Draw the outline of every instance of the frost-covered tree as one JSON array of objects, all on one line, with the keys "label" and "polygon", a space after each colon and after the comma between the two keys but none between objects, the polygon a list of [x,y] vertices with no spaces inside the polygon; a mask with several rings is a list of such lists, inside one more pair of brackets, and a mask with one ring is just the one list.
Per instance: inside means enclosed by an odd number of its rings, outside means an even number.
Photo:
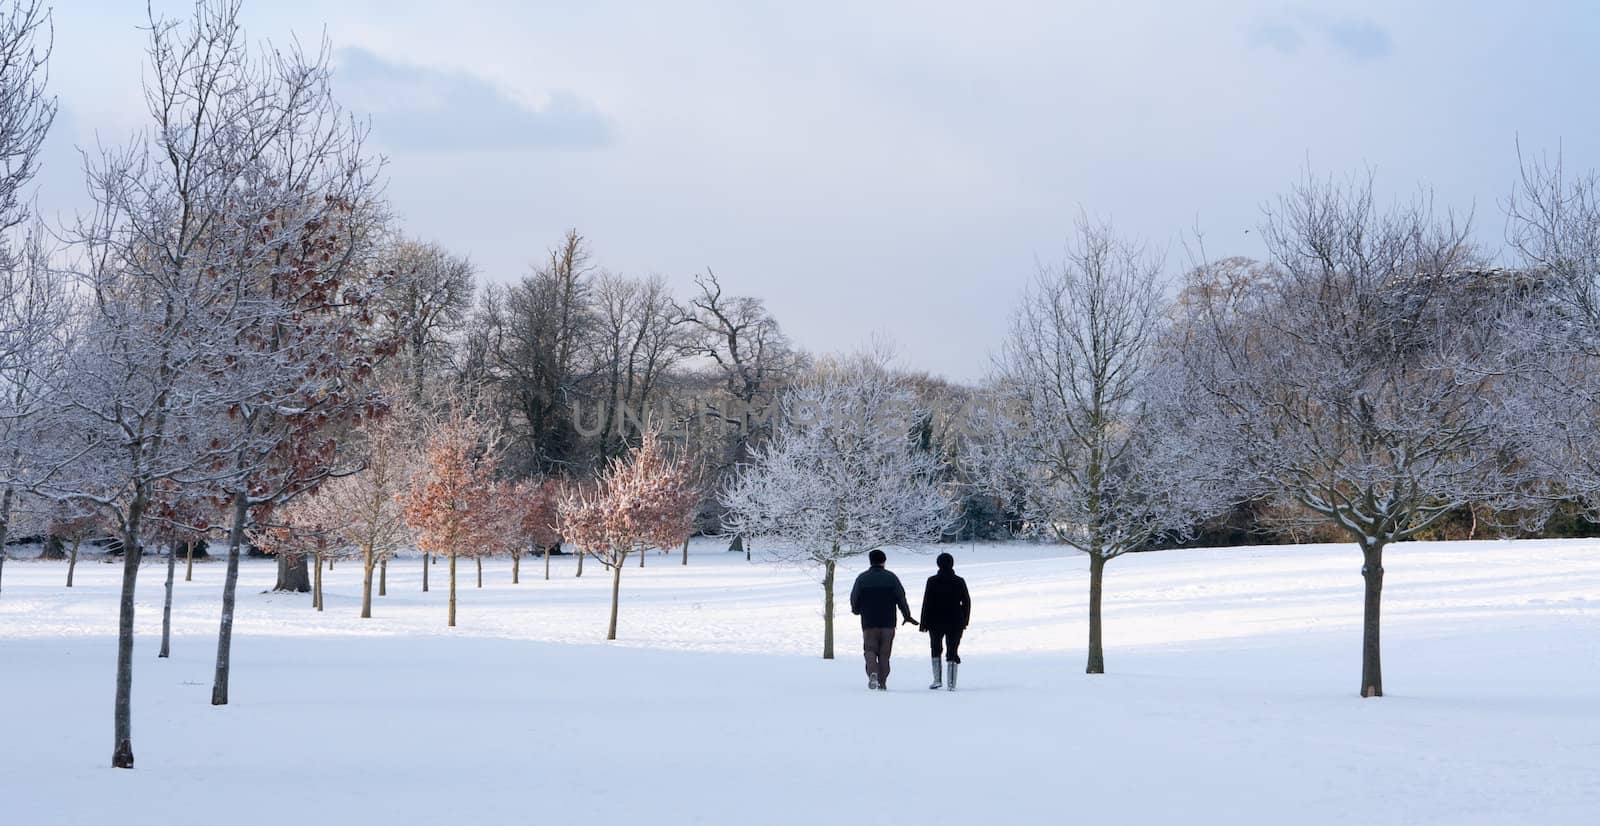
[{"label": "frost-covered tree", "polygon": [[1528,462],[1544,481],[1551,496],[1582,502],[1591,518],[1600,518],[1600,175],[1593,171],[1569,171],[1560,156],[1522,158],[1520,181],[1507,203],[1509,241],[1523,269],[1498,273],[1519,291],[1518,313],[1507,318],[1507,338],[1516,345],[1517,378],[1523,389],[1523,412],[1516,418]]},{"label": "frost-covered tree", "polygon": [[381,594],[383,566],[403,546],[413,540],[405,518],[402,500],[420,463],[412,430],[421,420],[411,407],[403,405],[401,409],[367,425],[354,448],[363,465],[360,472],[328,480],[311,496],[309,507],[325,515],[321,519],[333,527],[340,542],[355,547],[362,561],[363,573],[361,618],[371,618],[374,574],[378,572]]},{"label": "frost-covered tree", "polygon": [[10,0],[0,6],[0,232],[7,232],[27,220],[26,188],[37,172],[43,142],[57,111],[57,100],[47,92],[48,62],[53,44],[51,9],[41,0]]},{"label": "frost-covered tree", "polygon": [[[125,147],[91,157],[86,176],[95,207],[71,231],[86,318],[76,331],[67,379],[53,384],[60,432],[73,437],[48,444],[52,465],[36,487],[53,495],[98,503],[117,523],[126,548],[120,628],[115,766],[132,766],[127,707],[130,692],[134,595],[141,529],[156,483],[211,487],[235,498],[213,702],[225,703],[237,551],[243,536],[237,495],[245,490],[245,504],[279,501],[330,451],[329,441],[314,435],[331,410],[357,405],[343,358],[360,313],[345,313],[363,293],[340,280],[352,228],[362,225],[369,204],[358,195],[365,168],[347,150],[345,123],[326,103],[326,56],[308,57],[294,50],[252,54],[237,23],[238,2],[207,0],[187,23],[158,18],[150,21],[146,99],[151,124]],[[261,478],[262,465],[290,474]]]},{"label": "frost-covered tree", "polygon": [[1376,203],[1369,178],[1342,183],[1307,180],[1270,208],[1263,230],[1274,264],[1261,278],[1227,290],[1204,282],[1186,296],[1185,360],[1196,385],[1212,400],[1226,425],[1216,438],[1234,439],[1242,469],[1285,498],[1348,534],[1360,548],[1365,589],[1360,694],[1381,697],[1380,612],[1386,546],[1413,536],[1453,510],[1475,503],[1510,508],[1524,487],[1508,421],[1515,395],[1500,326],[1504,284],[1478,269],[1467,226],[1433,212],[1426,197],[1384,209]]},{"label": "frost-covered tree", "polygon": [[40,231],[34,231],[17,250],[10,233],[27,219],[25,189],[38,170],[39,153],[58,107],[55,99],[47,94],[48,62],[52,44],[49,8],[40,0],[13,0],[0,7],[0,575],[3,571],[9,520],[20,481],[28,475],[22,466],[26,421],[40,404],[41,372],[56,363],[48,351],[59,351],[59,335],[64,323],[65,294],[59,279],[47,264]]},{"label": "frost-covered tree", "polygon": [[791,389],[783,401],[783,416],[771,441],[757,448],[718,497],[726,510],[725,525],[779,561],[821,571],[824,622],[823,659],[834,658],[834,588],[837,563],[881,547],[935,541],[954,519],[953,504],[943,479],[944,465],[938,454],[919,449],[912,434],[920,413],[907,383],[890,371],[885,354],[870,353],[818,365],[813,374]]},{"label": "frost-covered tree", "polygon": [[216,391],[226,399],[226,419],[213,450],[224,456],[229,472],[223,485],[232,507],[212,703],[227,703],[233,617],[241,543],[251,512],[282,504],[357,466],[338,453],[338,437],[351,427],[383,413],[380,397],[370,383],[376,362],[399,343],[375,329],[374,304],[383,283],[376,270],[377,241],[387,218],[378,173],[382,162],[364,147],[365,129],[338,106],[331,91],[331,47],[324,41],[316,52],[251,48],[239,24],[237,0],[208,0],[198,6],[195,24],[187,29],[169,21],[152,21],[152,49],[158,72],[174,74],[160,85],[158,120],[180,119],[205,125],[162,140],[193,156],[173,168],[177,181],[220,163],[238,170],[221,202],[195,202],[224,224],[250,228],[229,239],[226,265],[238,275],[238,323],[227,331],[228,371],[215,375]]},{"label": "frost-covered tree", "polygon": [[689,537],[698,494],[691,466],[680,456],[670,456],[660,433],[652,428],[644,433],[639,446],[612,460],[590,486],[569,488],[558,504],[558,527],[562,536],[572,543],[579,553],[592,555],[610,569],[612,576],[612,597],[607,639],[616,640],[622,569],[630,553],[642,554],[652,548],[674,548]]},{"label": "frost-covered tree", "polygon": [[977,416],[970,460],[975,476],[1000,496],[1021,491],[1028,522],[1087,555],[1089,570],[1087,674],[1104,673],[1101,605],[1105,564],[1111,559],[1146,547],[1163,534],[1181,535],[1199,520],[1231,505],[1226,442],[1189,441],[1180,397],[1169,384],[1176,378],[1162,349],[1167,307],[1161,277],[1162,263],[1136,243],[1118,237],[1111,228],[1080,218],[1061,266],[1042,270],[1014,313],[1011,330],[995,363],[992,402]]},{"label": "frost-covered tree", "polygon": [[23,491],[39,465],[28,446],[30,438],[43,436],[49,428],[40,422],[53,405],[49,389],[64,367],[66,340],[71,323],[69,286],[61,274],[50,267],[41,229],[34,229],[24,241],[21,249],[13,249],[5,235],[0,235],[0,575],[3,575],[4,550],[19,492]]}]

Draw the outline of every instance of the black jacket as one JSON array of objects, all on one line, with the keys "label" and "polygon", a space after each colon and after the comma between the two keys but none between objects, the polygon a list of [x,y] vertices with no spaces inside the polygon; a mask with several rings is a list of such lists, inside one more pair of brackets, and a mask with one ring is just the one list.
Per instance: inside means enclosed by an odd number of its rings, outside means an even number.
[{"label": "black jacket", "polygon": [[896,575],[881,566],[873,566],[858,576],[851,591],[850,602],[852,613],[860,615],[862,628],[895,628],[898,623],[895,613],[897,608],[908,619],[911,615],[904,588]]},{"label": "black jacket", "polygon": [[927,630],[945,632],[964,630],[970,621],[971,601],[967,586],[963,578],[948,570],[942,570],[927,580],[921,607],[921,626]]}]

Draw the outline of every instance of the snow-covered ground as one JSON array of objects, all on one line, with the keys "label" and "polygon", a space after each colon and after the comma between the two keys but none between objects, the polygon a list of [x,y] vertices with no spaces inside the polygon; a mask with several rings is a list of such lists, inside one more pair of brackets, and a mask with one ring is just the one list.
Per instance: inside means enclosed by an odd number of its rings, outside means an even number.
[{"label": "snow-covered ground", "polygon": [[[135,771],[113,771],[109,765],[118,565],[80,562],[74,589],[63,588],[65,563],[10,561],[5,566],[0,615],[0,824],[579,824],[1136,823],[1595,824],[1600,797],[1600,542],[1410,543],[1389,552],[1385,601],[1385,699],[1359,699],[1360,558],[1350,545],[1190,551],[1124,557],[1107,567],[1107,675],[1082,675],[1086,562],[1047,545],[961,546],[952,549],[976,601],[959,692],[929,692],[925,637],[902,629],[889,693],[865,691],[853,617],[840,617],[839,660],[820,661],[820,589],[804,571],[747,562],[710,542],[696,542],[689,567],[659,556],[624,572],[620,643],[603,643],[610,579],[591,560],[581,581],[563,557],[546,583],[539,560],[525,560],[522,585],[510,585],[508,560],[489,561],[483,591],[462,565],[459,628],[445,627],[444,565],[434,568],[432,593],[420,593],[420,560],[397,560],[371,620],[358,620],[360,566],[346,561],[327,575],[327,611],[312,612],[308,595],[269,594],[271,562],[244,563],[230,706],[208,705],[222,564],[197,564],[195,582],[177,582],[172,660],[156,660],[164,567],[151,560],[141,572],[134,696]],[[917,600],[932,558],[900,552],[889,559]]]}]

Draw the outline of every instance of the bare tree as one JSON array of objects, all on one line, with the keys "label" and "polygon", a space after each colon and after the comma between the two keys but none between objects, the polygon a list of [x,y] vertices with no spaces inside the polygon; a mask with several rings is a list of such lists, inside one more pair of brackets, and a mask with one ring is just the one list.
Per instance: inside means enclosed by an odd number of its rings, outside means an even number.
[{"label": "bare tree", "polygon": [[1029,520],[1089,557],[1088,674],[1104,672],[1101,606],[1104,568],[1110,559],[1147,547],[1164,533],[1182,534],[1200,519],[1229,505],[1230,489],[1219,474],[1228,464],[1204,443],[1175,445],[1183,416],[1169,415],[1161,350],[1166,308],[1161,281],[1162,262],[1135,243],[1118,237],[1110,227],[1080,218],[1062,265],[1042,271],[1014,314],[1011,332],[995,365],[995,404],[980,418],[987,436],[971,443],[977,472],[997,494],[1023,490]]},{"label": "bare tree", "polygon": [[619,455],[629,444],[636,443],[657,398],[663,378],[683,355],[684,331],[678,324],[678,310],[662,277],[639,279],[605,273],[595,281],[595,373],[601,380],[601,386],[595,394],[595,430],[586,433],[587,424],[579,422],[580,434],[600,437],[599,452],[604,458]]},{"label": "bare tree", "polygon": [[402,360],[409,403],[417,407],[426,403],[425,388],[427,374],[447,362],[457,334],[465,327],[472,304],[474,267],[469,258],[453,255],[437,243],[401,239],[390,246],[379,265],[389,279],[375,301],[374,310],[392,330],[392,334],[402,342]]},{"label": "bare tree", "polygon": [[769,436],[781,389],[806,366],[804,357],[792,345],[759,298],[726,295],[717,276],[710,270],[694,279],[700,291],[689,302],[682,319],[691,327],[691,337],[684,347],[687,355],[705,359],[713,365],[723,396],[710,413],[721,422],[729,436],[729,447],[718,471],[749,459],[751,448]]},{"label": "bare tree", "polygon": [[1386,209],[1376,205],[1370,177],[1343,184],[1308,179],[1270,208],[1263,229],[1275,267],[1266,278],[1237,290],[1193,289],[1187,306],[1185,359],[1195,379],[1225,417],[1228,437],[1237,440],[1242,467],[1312,514],[1346,532],[1359,545],[1365,588],[1360,695],[1383,695],[1379,638],[1384,549],[1391,543],[1413,536],[1453,510],[1474,502],[1510,507],[1522,486],[1506,420],[1513,383],[1505,380],[1505,345],[1499,338],[1499,284],[1481,275],[1465,224],[1434,214],[1427,196]]},{"label": "bare tree", "polygon": [[486,343],[502,393],[513,414],[508,417],[509,456],[519,470],[545,475],[572,467],[579,442],[572,414],[587,366],[585,350],[591,338],[595,319],[592,298],[595,274],[586,240],[575,230],[570,230],[559,245],[551,249],[546,260],[527,276],[490,298],[485,306],[489,313],[482,326],[494,328],[493,341]]}]

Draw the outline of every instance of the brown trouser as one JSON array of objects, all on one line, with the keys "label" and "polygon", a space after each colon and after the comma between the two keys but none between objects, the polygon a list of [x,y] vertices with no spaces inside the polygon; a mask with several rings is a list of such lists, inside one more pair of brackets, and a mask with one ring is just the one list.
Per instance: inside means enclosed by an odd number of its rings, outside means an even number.
[{"label": "brown trouser", "polygon": [[876,674],[881,684],[885,683],[890,670],[890,658],[896,627],[863,628],[865,664],[866,671],[869,675]]}]

